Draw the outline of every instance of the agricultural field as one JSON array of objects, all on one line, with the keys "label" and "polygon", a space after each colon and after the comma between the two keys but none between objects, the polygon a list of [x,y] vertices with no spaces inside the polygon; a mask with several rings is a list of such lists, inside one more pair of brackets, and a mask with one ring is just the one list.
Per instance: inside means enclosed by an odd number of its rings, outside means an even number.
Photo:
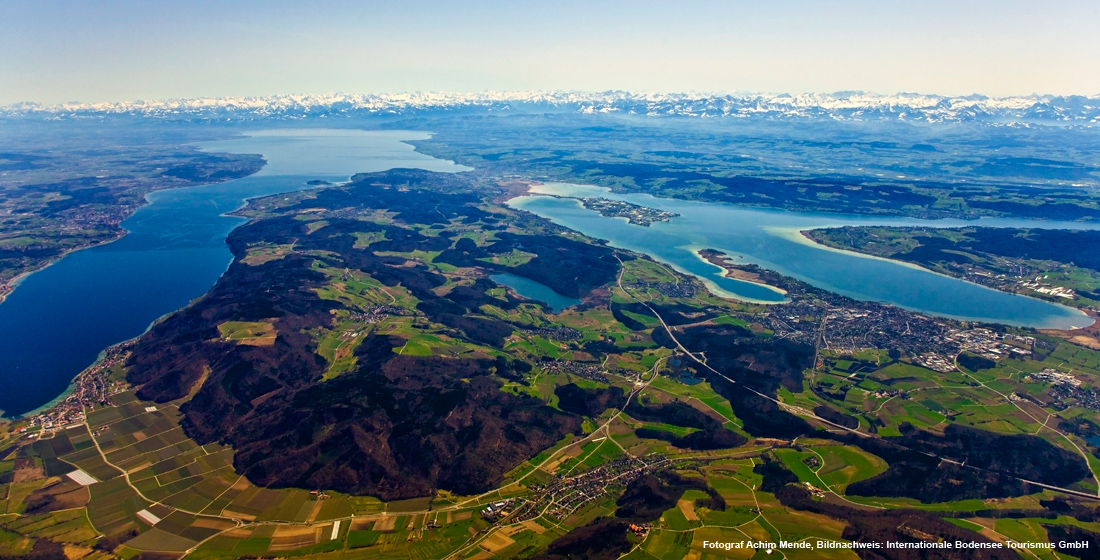
[{"label": "agricultural field", "polygon": [[244,345],[267,346],[274,344],[277,336],[273,325],[268,322],[244,322],[237,321],[220,324],[218,329],[223,339]]},{"label": "agricultural field", "polygon": [[[495,500],[531,496],[528,485],[541,486],[580,475],[624,457],[643,441],[631,435],[634,426],[659,424],[634,420],[626,414],[594,420],[611,438],[594,431],[581,440],[567,439],[509,475],[514,485],[482,497],[460,497],[441,492],[437,499],[386,503],[321,489],[324,499],[308,490],[259,488],[233,471],[231,449],[215,444],[200,445],[182,434],[178,403],[153,404],[126,393],[116,396],[116,405],[89,410],[86,424],[59,431],[24,450],[48,476],[10,495],[27,505],[30,494],[65,480],[70,473],[79,472],[90,478],[82,502],[54,503],[46,507],[83,506],[51,513],[23,515],[4,527],[26,538],[47,538],[87,550],[89,558],[154,552],[194,558],[229,558],[244,555],[309,557],[372,558],[399,555],[441,559],[459,547],[506,556],[542,548],[574,528],[614,509],[614,502],[582,509],[565,520],[544,516],[495,529],[479,512]],[[746,459],[710,461],[701,473],[726,501],[722,511],[695,504],[707,495],[697,490],[687,491],[662,515],[639,549],[662,558],[699,548],[701,540],[723,535],[754,539],[793,535],[839,538],[838,522],[805,518],[810,514],[787,511],[768,493],[757,490],[762,478],[753,472],[760,450],[746,449]],[[837,485],[874,474],[874,459],[850,448],[821,442],[808,447],[826,458],[821,474]],[[650,404],[686,399],[719,418],[726,418],[705,402],[720,399],[704,384],[684,385],[664,375],[650,376],[642,401]],[[642,452],[681,453],[663,442],[652,442]],[[119,543],[110,552],[91,548],[107,538]],[[668,424],[664,428],[682,435],[695,429]],[[544,375],[562,384],[573,378],[568,374]],[[808,521],[819,528],[805,533]],[[76,486],[72,478],[60,485]],[[783,449],[781,456],[797,452]]]},{"label": "agricultural field", "polygon": [[[460,183],[427,195],[416,186],[423,176],[371,176],[335,190],[294,194],[244,212],[253,219],[229,240],[238,259],[211,293],[135,342],[132,357],[114,373],[134,385],[62,424],[14,422],[0,430],[0,554],[25,554],[37,547],[68,547],[74,557],[279,558],[511,558],[550,554],[639,558],[760,557],[763,546],[717,555],[704,542],[813,542],[910,538],[894,515],[912,516],[915,531],[945,539],[1046,538],[1051,519],[1090,519],[1098,487],[1100,423],[1088,397],[1100,381],[1100,353],[1039,333],[986,331],[847,300],[778,277],[791,300],[784,308],[725,300],[665,264],[595,242],[506,208]],[[938,337],[985,341],[1000,352],[924,350],[902,335],[913,325]],[[496,273],[521,274],[574,303],[558,309],[492,279]],[[782,550],[788,558],[854,558],[847,548]],[[875,333],[898,344],[868,343],[866,328],[833,327],[843,321],[878,320]],[[160,337],[193,340],[185,349],[167,348]]]},{"label": "agricultural field", "polygon": [[[4,546],[13,552],[42,538],[84,551],[86,558],[107,558],[113,553],[126,557],[147,551],[201,558],[230,558],[245,555],[291,554],[297,556],[339,550],[371,549],[373,553],[393,549],[405,550],[410,537],[421,538],[430,518],[426,512],[388,513],[396,504],[387,504],[372,498],[349,496],[328,490],[268,489],[257,487],[232,470],[232,450],[216,444],[200,445],[182,435],[176,404],[155,404],[134,399],[130,393],[118,397],[119,404],[90,411],[86,424],[63,430],[18,451],[44,472],[34,480],[5,485],[5,506],[11,504],[13,516],[0,517],[0,528],[19,537]],[[472,511],[480,504],[475,501],[465,509],[456,508],[430,516],[431,525],[452,538],[469,538],[467,528],[485,524]],[[411,546],[410,550],[447,550],[446,540],[436,546]],[[13,461],[0,462],[0,473],[12,465]],[[415,506],[426,510],[432,501],[425,500]],[[102,549],[106,540],[116,544],[116,548]]]}]

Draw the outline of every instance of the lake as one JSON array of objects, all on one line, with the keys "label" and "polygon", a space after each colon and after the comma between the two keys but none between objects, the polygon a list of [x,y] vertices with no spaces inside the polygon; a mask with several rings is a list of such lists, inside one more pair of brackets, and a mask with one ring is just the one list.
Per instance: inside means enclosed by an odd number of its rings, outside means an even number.
[{"label": "lake", "polygon": [[69,254],[51,266],[26,277],[0,306],[0,410],[9,418],[39,408],[64,394],[72,379],[109,346],[140,335],[158,318],[181,308],[210,289],[233,259],[224,241],[231,230],[246,220],[225,214],[243,206],[248,198],[306,189],[308,180],[344,181],[353,174],[404,167],[441,171],[462,171],[468,168],[420,154],[403,141],[427,138],[425,133],[401,131],[297,130],[256,131],[247,137],[201,144],[209,152],[262,153],[269,163],[258,173],[248,177],[214,185],[152,192],[147,204],[122,223],[128,234],[115,242]]},{"label": "lake", "polygon": [[507,273],[490,275],[490,279],[499,284],[506,285],[525,298],[542,302],[548,305],[553,313],[557,313],[570,306],[580,304],[581,300],[560,294],[543,284],[527,278]]},{"label": "lake", "polygon": [[[353,174],[405,167],[457,173],[468,168],[420,154],[402,141],[426,138],[418,132],[297,129],[253,132],[246,137],[202,144],[207,151],[263,154],[269,163],[254,176],[214,185],[154,192],[144,206],[122,224],[129,233],[118,241],[70,254],[49,267],[27,277],[0,307],[0,410],[13,417],[46,405],[63,394],[75,375],[94,362],[104,348],[142,334],[155,319],[179,309],[209,290],[232,261],[224,239],[244,219],[227,215],[250,198],[306,189],[308,180],[343,181]],[[765,302],[783,302],[783,295],[769,288],[722,277],[720,269],[699,259],[693,251],[709,247],[851,297],[883,301],[929,314],[1040,327],[1067,328],[1092,323],[1084,314],[1066,307],[999,292],[894,262],[820,248],[800,237],[797,230],[823,226],[854,225],[968,225],[974,222],[871,218],[828,214],[801,214],[635,195],[610,194],[606,189],[581,185],[549,184],[538,186],[535,194],[514,199],[509,203],[620,247],[642,252],[700,278],[717,294]],[[611,198],[676,212],[682,216],[645,229],[583,209],[576,200],[549,197],[545,194]],[[557,310],[574,303],[544,286],[501,278],[523,296],[545,301]],[[1064,224],[1027,220],[981,220],[977,224],[1006,227],[1097,227],[1091,224]]]},{"label": "lake", "polygon": [[[608,188],[562,183],[534,184],[531,195],[518,197],[508,203],[516,208],[526,210],[593,237],[609,240],[610,245],[643,253],[703,280],[713,292],[724,296],[765,303],[785,302],[784,294],[768,287],[724,277],[721,269],[697,257],[696,250],[711,247],[725,252],[736,261],[755,264],[856,299],[887,302],[909,310],[950,318],[994,322],[1022,326],[1065,329],[1090,325],[1092,320],[1076,309],[999,291],[927,271],[914,266],[850,252],[828,249],[804,239],[799,230],[847,225],[883,225],[951,227],[966,225],[1009,227],[1096,229],[1100,224],[1012,219],[987,219],[974,221],[868,217],[853,215],[801,213],[740,207],[727,204],[658,198],[647,195],[611,193]],[[629,224],[624,218],[605,217],[582,206],[574,197],[602,197],[678,213],[679,217],[647,227]]]}]

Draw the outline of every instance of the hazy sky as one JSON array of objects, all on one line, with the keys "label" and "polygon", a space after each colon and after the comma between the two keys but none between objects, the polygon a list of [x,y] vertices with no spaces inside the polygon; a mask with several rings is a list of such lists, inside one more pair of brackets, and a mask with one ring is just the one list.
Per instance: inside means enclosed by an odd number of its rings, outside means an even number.
[{"label": "hazy sky", "polygon": [[151,0],[142,2],[98,1],[0,0],[0,105],[16,102],[105,101],[182,97],[341,92],[464,91],[527,89],[819,92],[846,90],[1004,95],[1040,93],[1100,95],[1100,2],[1093,0],[1056,1],[792,0],[701,2],[493,2],[470,0],[443,2],[326,2]]}]

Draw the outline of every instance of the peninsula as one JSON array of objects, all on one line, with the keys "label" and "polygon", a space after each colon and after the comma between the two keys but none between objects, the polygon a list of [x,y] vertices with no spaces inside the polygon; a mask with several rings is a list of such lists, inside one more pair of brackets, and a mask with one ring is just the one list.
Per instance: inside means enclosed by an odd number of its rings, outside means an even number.
[{"label": "peninsula", "polygon": [[[636,548],[655,558],[684,557],[742,529],[782,526],[784,538],[872,543],[921,538],[995,544],[979,523],[1008,514],[1030,530],[1092,538],[1090,529],[1051,522],[1061,515],[1096,516],[1095,477],[1089,458],[1098,452],[1100,353],[1034,331],[932,318],[880,303],[856,301],[705,249],[698,254],[738,278],[783,288],[789,302],[763,306],[715,298],[700,281],[637,253],[616,249],[501,203],[502,187],[473,175],[398,170],[354,176],[348,184],[255,199],[239,213],[250,220],[228,236],[234,262],[208,294],[158,324],[79,378],[80,391],[53,410],[0,428],[0,482],[8,492],[0,528],[25,550],[65,546],[86,556],[189,555],[218,559],[244,556],[373,557],[388,553],[460,556],[615,558]],[[527,279],[581,303],[556,310],[491,279],[502,272]]]}]

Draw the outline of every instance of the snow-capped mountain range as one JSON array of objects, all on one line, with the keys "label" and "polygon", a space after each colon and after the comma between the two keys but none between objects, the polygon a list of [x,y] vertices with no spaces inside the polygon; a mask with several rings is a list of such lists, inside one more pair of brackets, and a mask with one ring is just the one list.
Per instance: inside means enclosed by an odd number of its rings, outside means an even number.
[{"label": "snow-capped mountain range", "polygon": [[128,115],[174,119],[226,119],[230,120],[279,119],[469,112],[495,113],[551,111],[589,113],[614,113],[656,116],[791,118],[819,118],[839,120],[899,120],[925,122],[1054,123],[1100,126],[1100,96],[1062,96],[1040,95],[995,98],[977,95],[954,97],[906,93],[886,95],[857,92],[799,95],[739,93],[725,94],[602,92],[515,92],[291,95],[179,99],[102,103],[65,103],[50,106],[27,102],[0,107],[0,117],[40,116],[49,118],[106,115]]}]

